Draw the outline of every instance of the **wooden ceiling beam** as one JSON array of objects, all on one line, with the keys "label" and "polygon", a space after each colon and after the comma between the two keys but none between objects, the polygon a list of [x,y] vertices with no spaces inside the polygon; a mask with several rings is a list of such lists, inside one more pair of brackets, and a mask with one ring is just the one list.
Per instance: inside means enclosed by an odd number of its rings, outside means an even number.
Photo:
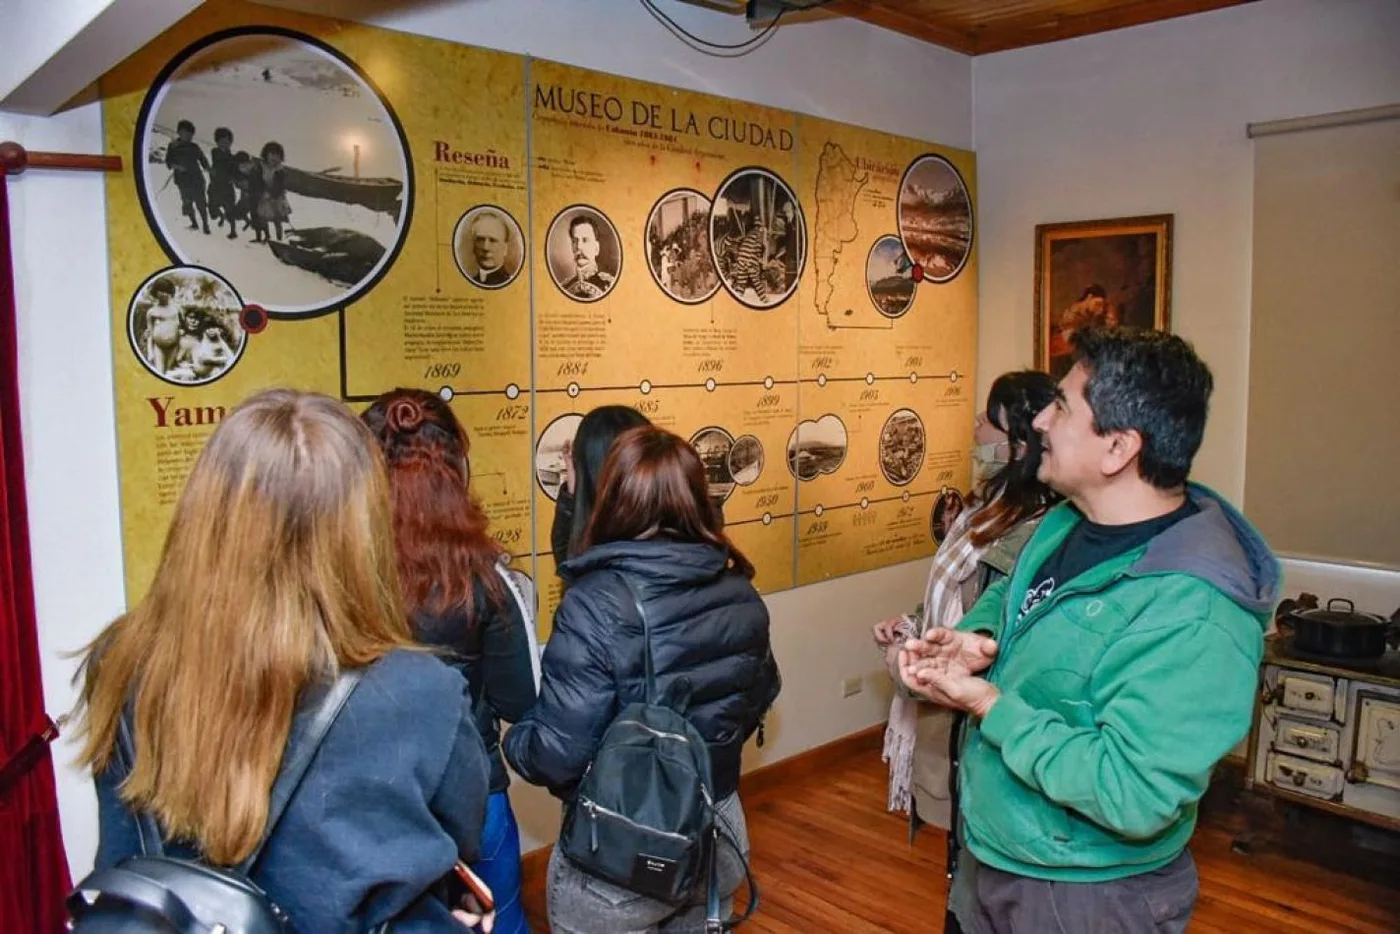
[{"label": "wooden ceiling beam", "polygon": [[1249,3],[1255,0],[1138,0],[1111,8],[1076,14],[1059,12],[1055,2],[1043,2],[1036,11],[1000,17],[994,25],[976,25],[975,19],[970,22],[954,13],[935,14],[898,0],[836,0],[826,8],[835,12],[908,35],[968,55],[978,55],[1064,40]]},{"label": "wooden ceiling beam", "polygon": [[940,19],[919,14],[898,6],[893,2],[881,2],[877,0],[835,0],[824,8],[834,12],[969,55],[976,54],[975,37],[970,32],[946,24]]},{"label": "wooden ceiling beam", "polygon": [[1047,20],[1044,13],[1010,21],[993,28],[973,31],[975,54],[985,54],[1075,38],[1240,5],[1255,0],[1141,0],[1131,5],[1081,14],[1059,15]]}]

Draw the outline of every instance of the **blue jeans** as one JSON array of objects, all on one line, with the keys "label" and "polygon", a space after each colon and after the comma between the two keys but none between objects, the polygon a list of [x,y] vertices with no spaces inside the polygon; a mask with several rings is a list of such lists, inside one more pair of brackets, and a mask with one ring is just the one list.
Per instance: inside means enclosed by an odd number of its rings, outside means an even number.
[{"label": "blue jeans", "polygon": [[507,793],[503,791],[488,795],[486,813],[481,842],[481,858],[471,866],[491,889],[496,905],[496,916],[494,934],[528,934],[529,930],[521,898],[522,879],[519,829]]}]

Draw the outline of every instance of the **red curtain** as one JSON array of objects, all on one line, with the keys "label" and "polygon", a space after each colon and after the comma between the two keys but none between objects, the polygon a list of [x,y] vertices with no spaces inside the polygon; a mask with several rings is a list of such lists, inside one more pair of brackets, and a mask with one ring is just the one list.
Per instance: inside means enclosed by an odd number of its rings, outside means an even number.
[{"label": "red curtain", "polygon": [[71,885],[59,825],[51,752],[40,738],[51,725],[44,711],[29,543],[20,425],[16,314],[5,172],[0,167],[0,461],[4,466],[0,484],[0,593],[0,766],[27,749],[24,759],[38,758],[6,789],[0,787],[0,932],[56,932],[64,930],[63,899]]}]

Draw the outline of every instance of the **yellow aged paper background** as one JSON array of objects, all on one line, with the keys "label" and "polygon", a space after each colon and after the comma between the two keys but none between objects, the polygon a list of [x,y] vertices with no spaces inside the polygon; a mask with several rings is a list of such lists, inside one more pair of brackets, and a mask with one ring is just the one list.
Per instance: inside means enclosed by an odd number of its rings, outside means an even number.
[{"label": "yellow aged paper background", "polygon": [[[483,480],[478,491],[512,551],[524,551],[530,493],[520,466],[528,462],[529,314],[528,276],[497,292],[470,287],[453,261],[453,228],[459,216],[474,203],[496,204],[527,223],[525,179],[524,61],[515,56],[239,3],[212,3],[184,20],[102,79],[107,148],[131,154],[142,102],[162,68],[189,45],[223,29],[277,26],[320,39],[357,65],[390,103],[403,129],[412,158],[415,189],[408,234],[398,255],[372,290],[344,309],[311,319],[273,320],[264,332],[249,336],[243,357],[218,381],[199,387],[169,385],[145,370],[126,341],[128,305],[144,279],[171,263],[145,221],[137,191],[141,159],[107,180],[116,392],[128,599],[139,598],[153,572],[173,504],[173,492],[156,495],[157,482],[177,490],[197,449],[213,428],[205,423],[258,388],[283,384],[363,401],[395,386],[450,387],[461,392],[455,408],[473,436],[473,469]],[[420,316],[440,329],[415,347],[406,323],[410,307],[437,312]],[[507,383],[521,386],[525,408],[497,427]],[[437,159],[441,143],[452,153],[496,155],[494,168]],[[186,408],[194,427],[175,427],[173,413],[161,428],[152,399],[172,413]],[[262,139],[237,140],[237,146],[256,153]],[[215,128],[191,113],[206,141]],[[449,352],[424,352],[422,346],[451,346]],[[491,398],[468,395],[475,390],[492,392]]]},{"label": "yellow aged paper background", "polygon": [[[902,176],[921,156],[940,155],[956,168],[975,202],[975,162],[971,153],[754,105],[516,56],[226,0],[202,7],[110,73],[102,82],[107,148],[131,156],[143,102],[162,70],[191,45],[224,30],[266,26],[310,36],[355,64],[393,110],[411,155],[412,200],[402,247],[371,288],[352,301],[312,317],[277,317],[247,339],[237,364],[206,385],[172,385],[146,369],[128,337],[128,309],[149,278],[171,264],[137,197],[145,153],[107,183],[123,532],[129,601],[139,599],[154,570],[175,498],[198,451],[223,412],[259,388],[286,385],[327,392],[362,410],[377,394],[398,386],[421,387],[448,396],[471,438],[472,483],[499,540],[538,584],[544,634],[561,591],[549,545],[558,450],[541,443],[549,427],[605,404],[626,404],[698,445],[732,539],[758,566],[757,584],[765,593],[930,554],[930,514],[941,490],[967,487],[976,333],[976,245],[951,281],[918,283],[902,312],[880,313],[903,301],[873,295],[866,268],[876,242],[900,234],[898,209]],[[509,281],[479,284],[472,220],[485,213],[507,222]],[[567,221],[583,213],[603,232],[596,269],[577,259]],[[192,113],[205,151],[218,119]],[[833,418],[843,426],[841,451],[822,442]],[[327,167],[290,151],[287,163],[314,172]],[[262,139],[239,139],[235,147],[256,154]],[[803,444],[797,426],[821,422],[813,435]],[[592,286],[569,288],[580,268]]]}]

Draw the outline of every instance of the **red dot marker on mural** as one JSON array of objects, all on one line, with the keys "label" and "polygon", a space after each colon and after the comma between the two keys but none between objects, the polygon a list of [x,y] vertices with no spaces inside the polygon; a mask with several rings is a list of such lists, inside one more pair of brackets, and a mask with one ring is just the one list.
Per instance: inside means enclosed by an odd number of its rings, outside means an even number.
[{"label": "red dot marker on mural", "polygon": [[914,282],[922,282],[925,276],[924,269],[921,264],[913,264],[911,270],[911,277]]},{"label": "red dot marker on mural", "polygon": [[251,304],[245,306],[240,315],[240,324],[248,334],[256,334],[261,332],[267,327],[269,320],[267,312],[259,305]]}]

